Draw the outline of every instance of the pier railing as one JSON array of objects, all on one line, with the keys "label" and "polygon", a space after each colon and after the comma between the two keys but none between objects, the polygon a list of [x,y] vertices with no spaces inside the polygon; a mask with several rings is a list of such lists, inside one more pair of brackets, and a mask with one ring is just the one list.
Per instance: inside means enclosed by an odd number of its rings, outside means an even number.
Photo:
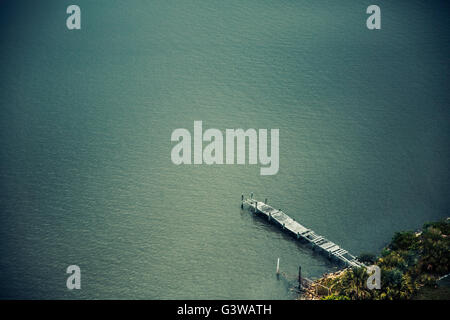
[{"label": "pier railing", "polygon": [[342,248],[338,245],[322,236],[317,234],[312,230],[299,223],[280,210],[274,208],[267,204],[267,197],[264,202],[253,199],[253,192],[250,198],[246,198],[242,195],[241,199],[242,203],[242,208],[246,205],[256,214],[262,215],[272,222],[280,226],[285,231],[293,235],[298,239],[304,240],[311,244],[315,249],[317,248],[320,250],[330,258],[334,258],[342,262],[346,265],[352,267],[362,267],[366,265],[357,260],[357,258],[346,250]]}]

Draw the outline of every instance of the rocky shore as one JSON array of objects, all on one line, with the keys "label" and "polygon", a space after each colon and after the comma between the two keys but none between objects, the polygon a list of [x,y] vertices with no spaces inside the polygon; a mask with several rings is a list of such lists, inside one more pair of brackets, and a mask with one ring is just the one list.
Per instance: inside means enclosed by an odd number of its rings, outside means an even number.
[{"label": "rocky shore", "polygon": [[307,288],[305,288],[298,300],[319,300],[324,297],[331,293],[329,292],[330,288],[325,285],[328,283],[332,280],[343,275],[348,269],[344,269],[331,273],[326,273],[320,278],[311,283]]}]

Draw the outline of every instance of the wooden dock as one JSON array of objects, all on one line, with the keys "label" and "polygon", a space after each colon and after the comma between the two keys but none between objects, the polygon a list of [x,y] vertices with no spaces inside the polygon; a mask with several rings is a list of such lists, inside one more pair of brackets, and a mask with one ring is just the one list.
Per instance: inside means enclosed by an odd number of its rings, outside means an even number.
[{"label": "wooden dock", "polygon": [[253,199],[253,193],[251,198],[244,199],[243,194],[241,199],[242,203],[242,207],[247,204],[256,214],[264,215],[268,220],[277,224],[285,231],[297,237],[295,238],[305,240],[313,246],[313,248],[318,248],[331,258],[334,258],[342,262],[346,265],[352,267],[364,267],[364,264],[357,260],[357,258],[341,247],[302,225],[287,215],[283,212],[272,207],[267,204],[267,200],[264,202]]}]

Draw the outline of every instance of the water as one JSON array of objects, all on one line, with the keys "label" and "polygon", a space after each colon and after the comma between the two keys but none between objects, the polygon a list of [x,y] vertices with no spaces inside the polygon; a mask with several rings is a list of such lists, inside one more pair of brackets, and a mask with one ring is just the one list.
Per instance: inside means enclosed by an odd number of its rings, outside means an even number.
[{"label": "water", "polygon": [[[0,286],[0,298],[87,298],[294,299],[293,280],[275,279],[276,258],[281,257],[281,270],[294,277],[300,263],[305,276],[312,278],[336,269],[335,265],[265,222],[240,209],[240,193],[254,192],[307,226],[355,254],[379,251],[397,230],[420,228],[424,222],[449,216],[449,59],[448,4],[415,1],[377,2],[382,11],[382,31],[369,31],[365,26],[365,6],[359,1],[214,1],[81,1],[82,30],[68,31],[65,25],[67,3],[59,1],[33,2],[18,1],[2,2],[0,17],[2,80],[0,84],[1,109]],[[204,128],[280,128],[280,172],[274,176],[259,176],[259,166],[174,166],[170,159],[172,130],[183,127],[193,131],[193,120],[203,120]],[[70,263],[81,266],[82,290],[67,291],[65,270]]]}]

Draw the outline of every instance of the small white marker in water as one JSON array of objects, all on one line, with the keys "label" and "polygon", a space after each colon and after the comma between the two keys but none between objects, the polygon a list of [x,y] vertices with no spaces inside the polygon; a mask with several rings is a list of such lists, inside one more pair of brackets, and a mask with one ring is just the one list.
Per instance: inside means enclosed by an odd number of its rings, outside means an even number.
[{"label": "small white marker in water", "polygon": [[280,258],[277,259],[277,264],[276,273],[279,274],[279,268]]}]

